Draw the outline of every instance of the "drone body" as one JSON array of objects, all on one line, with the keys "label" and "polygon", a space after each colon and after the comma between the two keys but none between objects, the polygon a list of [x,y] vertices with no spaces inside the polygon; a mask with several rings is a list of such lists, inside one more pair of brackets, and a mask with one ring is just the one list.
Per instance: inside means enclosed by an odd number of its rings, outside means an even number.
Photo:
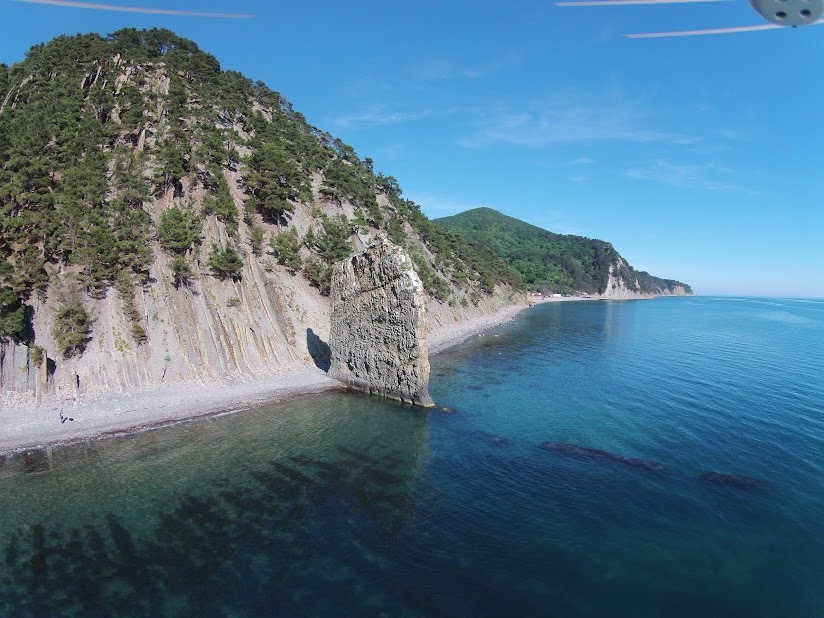
[{"label": "drone body", "polygon": [[752,7],[763,17],[769,21],[780,26],[795,26],[812,24],[819,19],[824,11],[824,0],[749,0]]}]

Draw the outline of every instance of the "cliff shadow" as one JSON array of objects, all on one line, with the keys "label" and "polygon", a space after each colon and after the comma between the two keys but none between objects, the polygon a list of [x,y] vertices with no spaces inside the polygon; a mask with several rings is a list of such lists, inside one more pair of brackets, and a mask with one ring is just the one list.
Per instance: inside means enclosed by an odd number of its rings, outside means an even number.
[{"label": "cliff shadow", "polygon": [[326,372],[328,372],[331,365],[331,350],[328,344],[321,339],[311,328],[308,328],[306,334],[307,349],[317,367]]}]

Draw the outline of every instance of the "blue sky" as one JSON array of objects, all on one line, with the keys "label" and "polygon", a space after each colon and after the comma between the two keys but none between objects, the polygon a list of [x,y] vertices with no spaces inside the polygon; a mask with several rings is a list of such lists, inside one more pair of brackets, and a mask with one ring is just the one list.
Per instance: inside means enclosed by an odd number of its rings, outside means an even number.
[{"label": "blue sky", "polygon": [[821,76],[824,26],[708,37],[628,40],[624,33],[763,24],[744,0],[690,5],[562,9],[547,1],[395,1],[306,0],[301,2],[110,0],[110,4],[252,14],[253,19],[214,19],[90,10],[0,0],[0,62],[19,62],[29,47],[62,33],[109,32],[122,27],[166,27],[194,40],[223,64],[280,91],[315,125],[332,132],[399,181],[406,197],[416,200],[432,218],[484,205],[551,230],[607,239],[637,268],[691,283],[697,293],[824,297],[824,201],[820,195],[824,152],[824,81]]}]

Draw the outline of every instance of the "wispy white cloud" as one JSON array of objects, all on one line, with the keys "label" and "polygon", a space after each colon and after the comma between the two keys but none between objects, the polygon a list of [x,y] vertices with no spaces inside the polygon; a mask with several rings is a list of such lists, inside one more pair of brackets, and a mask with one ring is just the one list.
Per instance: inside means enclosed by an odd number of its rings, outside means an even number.
[{"label": "wispy white cloud", "polygon": [[731,172],[728,168],[712,163],[688,164],[679,164],[663,159],[659,159],[649,164],[630,168],[626,172],[627,176],[636,180],[651,181],[682,188],[701,189],[711,191],[735,191],[741,188],[725,180]]},{"label": "wispy white cloud", "polygon": [[434,218],[452,215],[476,208],[485,207],[493,207],[486,204],[480,203],[469,203],[427,194],[405,196],[411,200],[420,205],[423,212],[429,216]]},{"label": "wispy white cloud", "polygon": [[578,184],[582,183],[586,180],[586,176],[582,175],[574,175],[569,178],[571,182],[578,183]]},{"label": "wispy white cloud", "polygon": [[[431,218],[438,218],[453,215],[473,209],[483,207],[503,211],[501,208],[491,204],[466,202],[429,194],[420,194],[408,195],[404,194],[407,198],[421,206],[422,211]],[[558,234],[583,235],[580,229],[571,226],[564,222],[566,214],[559,211],[549,211],[538,216],[522,217],[530,224]],[[510,212],[504,214],[521,218],[517,213]]]},{"label": "wispy white cloud", "polygon": [[120,12],[174,16],[232,19],[252,19],[255,15],[247,14],[192,11],[171,9],[105,4],[67,0],[13,0],[17,2],[73,8]]},{"label": "wispy white cloud", "polygon": [[417,81],[433,81],[455,79],[477,80],[485,78],[518,64],[522,61],[522,57],[515,53],[509,53],[481,64],[470,66],[444,59],[434,59],[426,61],[414,67],[411,71],[411,76]]},{"label": "wispy white cloud", "polygon": [[592,102],[592,98],[573,94],[552,97],[521,110],[498,108],[485,113],[476,132],[458,142],[464,147],[476,147],[499,143],[536,147],[578,142],[617,141],[643,143],[654,142],[683,145],[699,141],[697,137],[654,127],[648,114],[638,107],[621,100],[603,100],[597,103]]},{"label": "wispy white cloud", "polygon": [[542,228],[557,234],[573,235],[580,236],[584,235],[580,229],[569,225],[563,221],[566,215],[556,212],[551,212],[539,217],[529,217],[527,222],[538,227]]},{"label": "wispy white cloud", "polygon": [[590,165],[595,163],[595,160],[587,156],[581,156],[569,162],[569,164],[574,166],[585,165]]},{"label": "wispy white cloud", "polygon": [[366,110],[349,113],[332,118],[331,123],[336,129],[346,129],[373,126],[383,126],[400,124],[438,117],[450,116],[462,111],[457,108],[429,109],[422,109],[410,111],[389,110],[383,107],[376,106]]},{"label": "wispy white cloud", "polygon": [[423,112],[412,113],[408,112],[389,111],[378,109],[366,110],[368,111],[355,112],[336,117],[332,119],[332,123],[338,128],[351,128],[357,126],[382,126],[401,123],[422,118],[427,114]]}]

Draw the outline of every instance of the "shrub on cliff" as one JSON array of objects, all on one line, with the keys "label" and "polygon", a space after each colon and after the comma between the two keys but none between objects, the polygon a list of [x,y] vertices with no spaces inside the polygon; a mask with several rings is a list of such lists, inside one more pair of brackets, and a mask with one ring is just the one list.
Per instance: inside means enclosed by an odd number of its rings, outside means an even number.
[{"label": "shrub on cliff", "polygon": [[299,252],[300,242],[296,228],[281,232],[270,239],[271,254],[277,259],[278,263],[284,265],[294,272],[302,267],[302,261]]},{"label": "shrub on cliff", "polygon": [[181,284],[188,285],[193,275],[191,268],[183,256],[177,256],[171,261],[169,265],[172,272],[174,287],[178,288]]},{"label": "shrub on cliff", "polygon": [[328,295],[331,287],[331,278],[332,270],[330,266],[313,256],[306,261],[304,265],[304,272],[310,283],[314,286],[324,295]]},{"label": "shrub on cliff", "polygon": [[52,332],[55,341],[59,350],[66,359],[76,354],[82,354],[89,339],[93,320],[76,294],[75,294],[58,304],[54,311],[54,321]]},{"label": "shrub on cliff", "polygon": [[199,241],[202,222],[199,216],[189,208],[181,208],[174,206],[163,212],[160,216],[158,224],[158,240],[163,248],[174,253],[181,254],[191,248],[194,243]]},{"label": "shrub on cliff", "polygon": [[242,270],[243,262],[235,249],[229,245],[222,249],[218,245],[213,243],[210,250],[209,259],[209,266],[214,270],[218,277],[222,278],[231,277],[233,280],[239,277]]},{"label": "shrub on cliff", "polygon": [[10,289],[0,285],[0,341],[10,337],[15,338],[21,336],[25,329],[25,314],[24,307],[18,296]]},{"label": "shrub on cliff", "polygon": [[305,242],[308,247],[320,255],[326,263],[330,265],[352,256],[352,246],[349,240],[350,234],[350,227],[345,217],[341,216],[336,218],[322,217],[320,229],[317,233],[310,228],[305,237]]}]

